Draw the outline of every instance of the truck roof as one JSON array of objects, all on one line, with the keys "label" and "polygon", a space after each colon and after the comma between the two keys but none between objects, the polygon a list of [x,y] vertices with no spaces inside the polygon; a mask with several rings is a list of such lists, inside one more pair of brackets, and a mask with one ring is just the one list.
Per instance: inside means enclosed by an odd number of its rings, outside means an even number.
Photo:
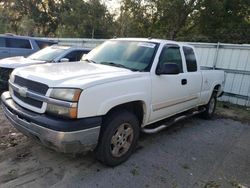
[{"label": "truck roof", "polygon": [[183,42],[179,42],[171,40],[160,39],[154,38],[114,38],[116,39],[112,39],[110,40],[115,40],[130,41],[134,41],[149,42],[161,43],[165,43],[169,42],[175,44],[188,46],[193,48],[194,47],[188,44]]}]

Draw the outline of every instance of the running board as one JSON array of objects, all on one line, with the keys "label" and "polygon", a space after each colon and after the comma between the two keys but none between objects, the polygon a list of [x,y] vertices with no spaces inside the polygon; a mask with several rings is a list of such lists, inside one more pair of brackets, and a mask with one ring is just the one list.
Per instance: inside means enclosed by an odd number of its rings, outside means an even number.
[{"label": "running board", "polygon": [[190,112],[190,111],[183,113],[182,113],[179,115],[174,116],[174,118],[170,118],[161,125],[155,127],[154,125],[153,128],[149,128],[153,126],[151,125],[149,125],[143,128],[142,129],[141,131],[148,134],[152,134],[157,133],[170,126],[173,124],[182,120],[190,117],[201,113],[205,111],[206,110],[205,107],[204,107],[199,110]]}]

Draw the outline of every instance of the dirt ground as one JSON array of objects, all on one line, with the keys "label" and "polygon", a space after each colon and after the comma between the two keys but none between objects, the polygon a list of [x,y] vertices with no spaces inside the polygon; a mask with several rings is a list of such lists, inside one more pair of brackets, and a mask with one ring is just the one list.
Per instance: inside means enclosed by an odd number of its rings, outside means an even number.
[{"label": "dirt ground", "polygon": [[172,188],[191,187],[218,188],[222,187],[243,188],[250,188],[250,112],[246,108],[242,108],[219,102],[216,117],[212,120],[207,121],[194,117],[179,123],[157,134],[151,135],[141,135],[137,149],[134,155],[126,162],[118,167],[112,168],[104,166],[95,160],[91,152],[86,155],[73,155],[58,153],[39,145],[26,137],[10,126],[9,122],[4,116],[2,110],[0,110],[0,187],[92,187],[168,187]]}]

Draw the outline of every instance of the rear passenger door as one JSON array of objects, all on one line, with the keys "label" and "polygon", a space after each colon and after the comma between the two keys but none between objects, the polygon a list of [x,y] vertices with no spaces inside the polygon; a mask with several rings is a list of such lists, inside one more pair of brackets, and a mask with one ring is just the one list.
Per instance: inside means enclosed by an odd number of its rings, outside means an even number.
[{"label": "rear passenger door", "polygon": [[192,47],[187,46],[183,46],[184,57],[187,71],[185,75],[185,76],[187,80],[187,91],[188,95],[192,97],[194,99],[189,101],[190,105],[190,107],[194,107],[198,105],[200,101],[200,95],[202,84],[202,75],[200,71],[199,72],[199,68],[197,65],[196,57],[194,51]]},{"label": "rear passenger door", "polygon": [[6,49],[6,42],[5,37],[0,37],[0,59],[9,57],[10,55],[10,51],[7,47]]},{"label": "rear passenger door", "polygon": [[31,44],[29,39],[12,38],[6,38],[6,45],[8,49],[9,47],[10,51],[10,56],[27,56],[35,52],[35,50],[33,50],[33,48]]}]

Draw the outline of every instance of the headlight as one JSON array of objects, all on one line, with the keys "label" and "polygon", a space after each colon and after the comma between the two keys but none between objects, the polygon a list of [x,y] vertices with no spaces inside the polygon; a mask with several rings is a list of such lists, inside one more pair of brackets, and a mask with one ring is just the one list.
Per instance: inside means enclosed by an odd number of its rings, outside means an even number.
[{"label": "headlight", "polygon": [[56,105],[50,104],[49,105],[48,103],[46,112],[53,115],[66,117],[69,118],[73,119],[77,118],[77,107],[64,107]]},{"label": "headlight", "polygon": [[82,90],[78,89],[66,89],[60,88],[62,89],[58,88],[60,89],[52,89],[52,91],[50,95],[51,98],[55,98],[56,99],[68,101],[72,102],[76,102],[78,101]]},{"label": "headlight", "polygon": [[[77,104],[78,101],[82,90],[80,89],[73,89],[59,88],[55,88],[57,89],[52,89],[50,96],[50,98],[54,98],[54,99],[72,102],[74,102]],[[77,109],[76,105],[73,107],[66,107],[58,105],[52,104],[48,104],[47,107],[46,112],[49,114],[53,114],[53,115],[65,117],[73,119],[77,118]]]}]

